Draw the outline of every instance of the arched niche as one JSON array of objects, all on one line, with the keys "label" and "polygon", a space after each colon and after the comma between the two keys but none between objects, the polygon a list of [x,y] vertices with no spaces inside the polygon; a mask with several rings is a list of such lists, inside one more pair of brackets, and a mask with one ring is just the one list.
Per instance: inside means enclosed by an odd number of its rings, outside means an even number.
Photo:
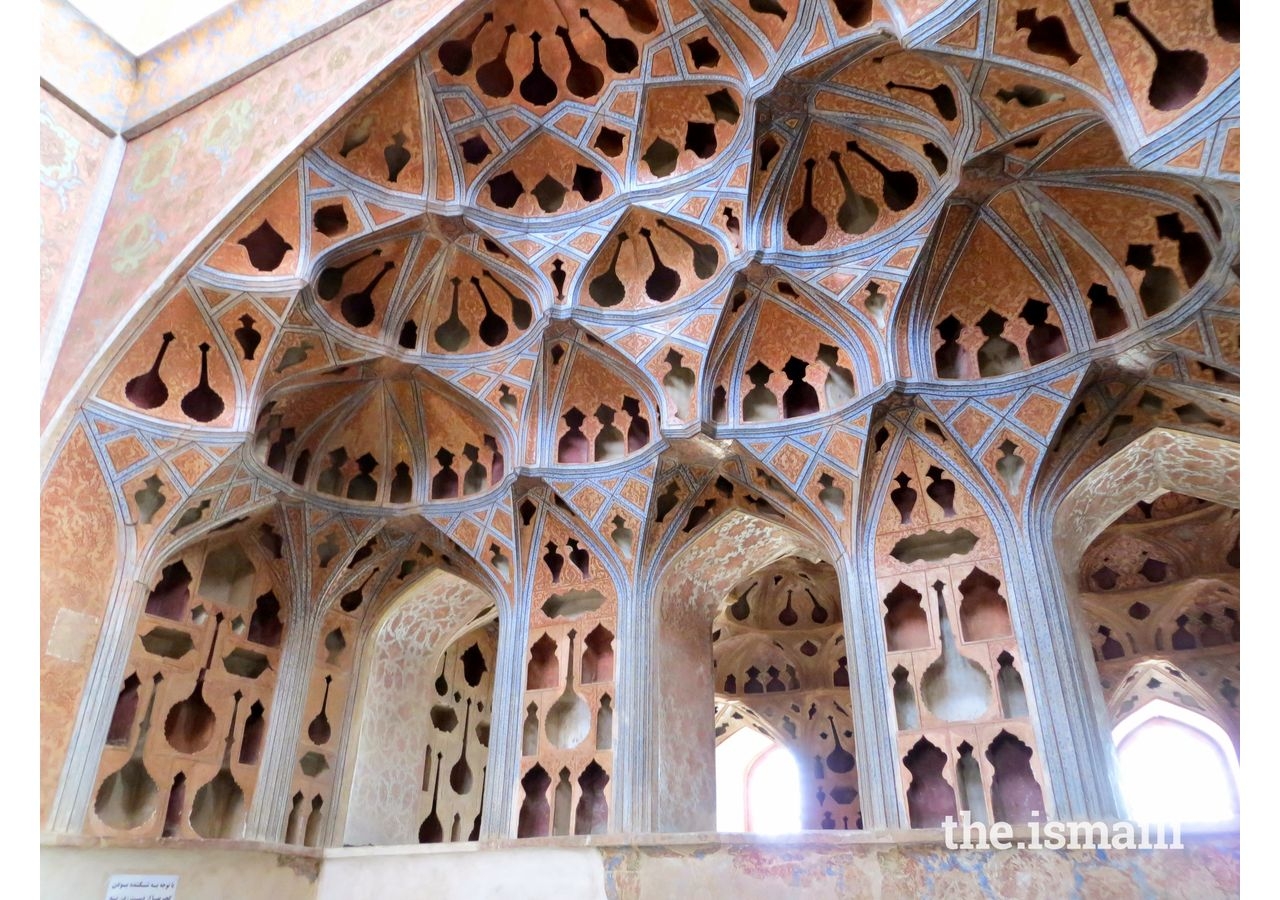
[{"label": "arched niche", "polygon": [[[1093,467],[1066,488],[1058,502],[1048,504],[1052,542],[1057,554],[1057,571],[1076,635],[1078,652],[1086,666],[1093,667],[1095,641],[1101,658],[1108,638],[1119,646],[1110,646],[1109,654],[1117,659],[1133,653],[1126,634],[1101,635],[1090,632],[1078,574],[1092,543],[1139,502],[1154,503],[1169,491],[1232,508],[1239,508],[1240,457],[1238,443],[1221,438],[1154,427]],[[1114,718],[1102,705],[1107,692],[1117,704],[1114,715],[1124,716],[1121,706],[1129,695],[1126,676],[1120,673],[1109,687],[1104,680],[1096,695],[1098,724],[1104,735]]]},{"label": "arched niche", "polygon": [[433,569],[391,601],[366,633],[360,666],[364,688],[355,715],[356,737],[343,843],[350,845],[466,841],[478,832],[496,657],[498,621],[493,597],[469,581],[441,569]]},{"label": "arched niche", "polygon": [[658,771],[651,801],[654,830],[670,832],[711,831],[715,829],[715,704],[717,689],[711,627],[734,586],[768,564],[789,556],[820,559],[824,556],[813,540],[785,526],[733,508],[673,556],[662,569],[653,609],[652,656],[656,682],[650,691],[658,749]]},{"label": "arched niche", "polygon": [[1086,548],[1105,527],[1140,500],[1149,500],[1171,490],[1238,509],[1240,487],[1239,443],[1221,438],[1155,427],[1089,471],[1067,490],[1052,515],[1053,539],[1061,574],[1074,573]]},{"label": "arched niche", "polygon": [[740,718],[717,716],[717,744],[722,744],[745,716],[769,733],[794,759],[798,767],[788,789],[795,807],[795,822],[788,828],[782,823],[751,830],[841,829],[858,828],[861,819],[850,694],[850,669],[858,663],[845,643],[839,576],[831,564],[788,555],[755,569],[727,592],[712,622],[712,653],[717,709],[732,705]]},{"label": "arched niche", "polygon": [[275,713],[276,685],[294,590],[288,562],[277,540],[284,528],[278,506],[272,504],[157,552],[140,570],[144,593],[120,682],[116,689],[85,828],[86,833],[105,836],[241,839],[263,759],[267,727]]},{"label": "arched niche", "polygon": [[524,659],[525,689],[520,699],[521,730],[517,826],[517,838],[603,834],[616,827],[614,795],[616,730],[615,719],[622,716],[614,674],[617,647],[619,582],[603,541],[597,540],[581,520],[560,508],[551,497],[540,491],[527,495],[521,506],[529,510],[532,533],[530,547],[537,560],[531,575],[531,601]]},{"label": "arched niche", "polygon": [[1041,793],[1046,781],[1023,645],[1013,628],[1012,614],[1019,600],[1008,563],[1010,548],[1002,535],[1000,511],[963,459],[950,458],[942,445],[929,439],[927,419],[923,432],[907,432],[886,458],[870,508],[877,544],[873,564],[887,650],[885,690],[894,713],[904,812],[912,828],[937,827],[953,809],[969,809],[975,818],[999,807],[1008,813],[1010,822],[1028,823],[1032,810],[1046,812]]}]

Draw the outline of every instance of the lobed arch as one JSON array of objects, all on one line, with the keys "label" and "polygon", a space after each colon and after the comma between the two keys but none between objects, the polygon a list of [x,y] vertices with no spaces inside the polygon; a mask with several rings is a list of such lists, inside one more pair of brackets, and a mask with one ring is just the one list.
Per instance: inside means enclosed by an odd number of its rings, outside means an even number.
[{"label": "lobed arch", "polygon": [[[746,433],[765,424],[798,418],[829,418],[855,404],[878,387],[888,375],[888,362],[883,340],[860,314],[820,301],[819,289],[793,274],[773,267],[753,266],[731,284],[707,352],[700,404],[718,434]],[[763,387],[773,402],[757,417],[748,415],[748,400]],[[802,408],[791,409],[790,394],[800,389],[810,397]],[[788,333],[788,341],[779,347],[776,335]],[[748,392],[746,381],[757,386]]]},{"label": "lobed arch", "polygon": [[663,564],[654,564],[653,582],[656,586],[646,628],[652,656],[649,678],[658,681],[648,698],[648,720],[655,726],[653,789],[648,799],[653,828],[662,831],[715,830],[714,699],[716,688],[712,671],[711,625],[733,585],[776,560],[795,555],[824,560],[819,542],[787,525],[767,520],[739,508],[727,511]]},{"label": "lobed arch", "polygon": [[1053,601],[1060,605],[1059,618],[1063,644],[1075,643],[1073,653],[1081,682],[1079,706],[1082,727],[1093,733],[1095,767],[1110,774],[1097,789],[1104,794],[1098,802],[1121,804],[1116,785],[1114,745],[1106,740],[1111,731],[1111,717],[1105,704],[1076,577],[1087,548],[1106,527],[1139,501],[1150,501],[1170,491],[1233,508],[1239,508],[1240,460],[1239,445],[1235,440],[1160,426],[1154,427],[1117,448],[1110,448],[1095,464],[1068,477],[1044,478],[1034,487],[1030,507],[1043,510],[1029,525],[1051,562],[1047,576]]},{"label": "lobed arch", "polygon": [[[1218,785],[1209,782],[1208,788],[1218,787],[1226,790],[1226,797],[1201,794],[1196,800],[1198,808],[1203,809],[1206,802],[1217,807],[1221,817],[1211,824],[1238,827],[1241,800],[1239,777],[1238,746],[1218,722],[1204,714],[1161,698],[1156,698],[1145,703],[1119,721],[1111,732],[1119,753],[1130,739],[1139,737],[1143,730],[1152,726],[1175,729],[1173,735],[1166,731],[1160,746],[1161,752],[1168,753],[1170,736],[1181,744],[1189,738],[1206,740],[1216,754],[1216,760],[1207,759],[1202,750],[1196,763],[1217,764],[1218,771],[1209,775],[1217,775]],[[1135,798],[1151,803],[1155,777],[1166,783],[1159,784],[1160,793],[1175,792],[1184,803],[1186,787],[1167,783],[1170,771],[1185,774],[1180,768],[1166,763],[1151,769],[1145,758],[1141,764],[1129,761],[1128,772],[1122,764],[1122,773],[1132,777],[1136,766],[1141,765],[1140,777],[1144,783],[1135,786],[1145,795]],[[1152,810],[1130,809],[1130,815],[1140,821],[1151,814]],[[1191,794],[1205,790],[1200,779],[1190,778]],[[1162,813],[1172,813],[1169,801],[1165,798]],[[1126,806],[1134,798],[1126,796]]]},{"label": "lobed arch", "polygon": [[[440,658],[460,639],[494,622],[499,630],[508,613],[504,605],[470,579],[437,565],[372,609],[358,637],[355,696],[351,708],[352,734],[345,749],[346,763],[341,780],[342,806],[339,813],[344,844],[402,844],[418,842],[424,747],[432,742],[431,702],[440,703],[437,690],[429,686],[445,674]],[[497,665],[496,654],[489,657],[487,669],[488,699],[492,701],[492,675]]]},{"label": "lobed arch", "polygon": [[1088,546],[1106,526],[1139,500],[1149,500],[1171,490],[1237,509],[1240,505],[1240,453],[1237,441],[1191,432],[1159,427],[1150,429],[1077,476],[1071,484],[1062,485],[1043,480],[1032,488],[1032,504],[1044,504],[1043,520],[1048,523],[1063,584],[1071,582],[1067,576],[1076,572]]},{"label": "lobed arch", "polygon": [[483,403],[432,373],[407,364],[386,360],[334,367],[318,373],[308,373],[270,390],[257,415],[252,442],[254,464],[275,482],[291,483],[318,500],[354,509],[371,504],[378,507],[457,502],[498,489],[514,466],[510,424]]},{"label": "lobed arch", "polygon": [[536,415],[527,416],[525,443],[537,465],[597,465],[603,462],[633,461],[636,457],[651,454],[661,445],[660,391],[653,376],[581,326],[572,323],[547,330],[533,377],[535,400],[539,401]]}]

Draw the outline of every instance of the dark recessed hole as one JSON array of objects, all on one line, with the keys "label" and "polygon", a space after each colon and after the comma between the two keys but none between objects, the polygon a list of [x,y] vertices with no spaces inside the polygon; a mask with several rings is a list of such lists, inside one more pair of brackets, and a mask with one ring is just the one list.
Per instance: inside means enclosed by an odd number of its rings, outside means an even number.
[{"label": "dark recessed hole", "polygon": [[926,738],[921,737],[902,760],[911,776],[911,782],[906,792],[908,805],[910,828],[937,828],[947,817],[956,818],[957,812],[955,792],[942,773],[947,760],[946,754]]},{"label": "dark recessed hole", "polygon": [[736,125],[741,115],[740,107],[731,94],[727,89],[721,89],[706,95],[709,106],[716,120],[725,122],[731,125]]},{"label": "dark recessed hole", "polygon": [[773,371],[762,361],[758,361],[745,372],[754,387],[743,397],[742,410],[742,419],[747,422],[776,420],[780,418],[777,396],[766,385]]},{"label": "dark recessed hole", "polygon": [[1048,322],[1049,304],[1035,299],[1028,299],[1020,313],[1020,317],[1032,326],[1026,341],[1028,359],[1032,365],[1047,361],[1065,353],[1067,348],[1064,336],[1058,327]]},{"label": "dark recessed hole", "polygon": [[532,192],[539,206],[544,212],[552,213],[558,210],[562,205],[567,192],[566,188],[548,173],[537,183]]},{"label": "dark recessed hole", "polygon": [[1179,213],[1168,213],[1155,218],[1158,234],[1161,238],[1178,242],[1179,266],[1187,286],[1192,287],[1203,277],[1212,260],[1212,255],[1207,244],[1198,232],[1186,230]]},{"label": "dark recessed hole", "polygon": [[376,545],[377,538],[375,536],[361,546],[353,555],[347,567],[348,570],[354,569],[358,565],[371,556]]},{"label": "dark recessed hole", "polygon": [[961,378],[961,359],[962,349],[957,340],[963,330],[963,324],[953,315],[949,315],[937,324],[936,329],[944,341],[935,351],[935,364],[939,378],[956,379]]},{"label": "dark recessed hole", "polygon": [[964,555],[970,552],[978,541],[978,537],[966,528],[960,528],[949,532],[930,530],[922,534],[913,535],[898,541],[890,551],[890,555],[902,562],[908,564],[919,561],[931,561],[940,560],[952,555]]},{"label": "dark recessed hole", "polygon": [[280,266],[286,253],[294,248],[274,229],[268,220],[264,220],[255,230],[237,242],[245,248],[251,264],[260,271],[268,272],[273,271]]},{"label": "dark recessed hole", "polygon": [[256,599],[254,612],[251,617],[247,637],[249,641],[272,647],[279,645],[283,631],[283,624],[279,619],[280,604],[273,591],[269,591]]},{"label": "dark recessed hole", "polygon": [[1022,370],[1025,366],[1016,345],[1002,336],[1007,319],[993,310],[988,310],[976,324],[987,339],[979,348],[977,356],[980,377],[994,377]]},{"label": "dark recessed hole", "polygon": [[458,496],[460,484],[458,473],[451,467],[455,456],[442,447],[435,456],[441,469],[433,476],[431,484],[431,499],[445,499]]},{"label": "dark recessed hole", "polygon": [[710,499],[699,505],[694,506],[689,513],[682,531],[685,533],[690,533],[709,517],[716,504],[715,499]]},{"label": "dark recessed hole", "polygon": [[915,695],[910,679],[910,672],[899,663],[891,674],[894,680],[893,694],[897,721],[899,730],[913,730],[919,728],[919,718]]},{"label": "dark recessed hole", "polygon": [[976,641],[1008,636],[1013,633],[1006,600],[999,592],[1000,581],[980,568],[975,567],[959,584],[961,599],[959,614],[961,631],[964,641]]},{"label": "dark recessed hole", "polygon": [[673,297],[679,289],[681,280],[679,272],[663,262],[652,240],[652,232],[646,227],[641,227],[639,232],[649,249],[653,267],[645,283],[645,290],[648,297],[655,302],[665,302]]},{"label": "dark recessed hole", "polygon": [[1110,293],[1106,286],[1095,282],[1090,287],[1087,293],[1090,319],[1096,338],[1100,340],[1124,331],[1128,324],[1118,299]]},{"label": "dark recessed hole", "polygon": [[551,834],[551,810],[546,794],[552,780],[540,764],[535,764],[521,780],[521,786],[524,796],[520,809],[518,818],[517,837],[542,837]]},{"label": "dark recessed hole", "polygon": [[246,720],[242,736],[238,762],[243,765],[256,765],[260,759],[265,730],[264,705],[259,701],[255,701],[250,709],[250,714]]},{"label": "dark recessed hole", "polygon": [[1001,102],[1006,103],[1016,102],[1024,108],[1035,108],[1051,102],[1065,100],[1065,94],[1057,93],[1051,93],[1039,88],[1023,84],[1017,84],[1011,89],[1001,89],[996,91],[996,96]]},{"label": "dark recessed hole", "polygon": [[452,732],[458,725],[458,719],[455,710],[451,706],[443,704],[435,704],[430,711],[430,716],[433,727],[437,730],[446,733]]},{"label": "dark recessed hole", "polygon": [[760,171],[763,173],[767,172],[771,163],[780,151],[781,147],[773,136],[767,136],[761,143],[759,147],[759,157]]},{"label": "dark recessed hole", "polygon": [[604,82],[604,75],[599,68],[581,57],[573,43],[569,30],[562,25],[555,28],[555,34],[562,42],[570,62],[569,70],[565,79],[565,83],[571,93],[580,98],[591,98],[600,92]]},{"label": "dark recessed hole", "polygon": [[189,589],[192,577],[184,562],[180,560],[163,568],[161,579],[149,594],[145,608],[146,614],[164,617],[176,621],[181,619],[190,596]]},{"label": "dark recessed hole", "polygon": [[956,489],[954,481],[944,477],[944,471],[936,466],[930,466],[925,474],[931,482],[925,488],[927,496],[936,503],[942,510],[945,516],[949,518],[955,515],[953,503]]},{"label": "dark recessed hole", "polygon": [[161,627],[155,627],[139,638],[146,652],[162,657],[172,659],[180,659],[194,648],[193,639],[184,631]]},{"label": "dark recessed hole", "polygon": [[463,664],[463,677],[467,684],[472,687],[478,686],[483,675],[487,670],[487,665],[483,653],[476,644],[472,644],[460,657]]},{"label": "dark recessed hole", "polygon": [[496,176],[490,180],[488,185],[491,199],[495,206],[506,209],[514,207],[519,198],[524,192],[523,186],[513,171],[509,170]]},{"label": "dark recessed hole", "polygon": [[234,675],[251,679],[256,679],[270,666],[268,658],[262,653],[244,648],[236,648],[222,660],[226,671]]},{"label": "dark recessed hole", "polygon": [[1165,581],[1168,576],[1168,564],[1149,556],[1144,562],[1138,572],[1149,582],[1157,583]]},{"label": "dark recessed hole", "polygon": [[603,184],[601,172],[593,168],[583,166],[579,164],[575,166],[572,188],[579,193],[585,201],[592,202],[598,199],[603,193]]},{"label": "dark recessed hole", "polygon": [[475,135],[461,142],[461,148],[465,162],[474,165],[478,165],[492,153],[491,149],[482,135]]},{"label": "dark recessed hole", "polygon": [[827,229],[826,219],[813,202],[813,171],[817,162],[812,158],[804,160],[805,175],[802,202],[789,216],[787,222],[787,232],[796,243],[806,247],[817,243],[825,236]]},{"label": "dark recessed hole", "polygon": [[923,598],[921,593],[900,581],[886,596],[884,600],[886,611],[884,618],[887,647],[890,652],[920,649],[930,646],[930,639],[926,614],[921,604]]},{"label": "dark recessed hole", "polygon": [[713,123],[691,121],[686,124],[686,133],[684,149],[692,151],[697,156],[703,159],[710,158],[715,152],[717,148],[717,141]]},{"label": "dark recessed hole", "polygon": [[1193,403],[1189,403],[1175,408],[1173,411],[1183,424],[1204,424],[1212,427],[1219,428],[1225,424],[1223,419],[1211,416],[1198,405]]},{"label": "dark recessed hole", "polygon": [[222,397],[210,386],[208,378],[208,354],[211,348],[207,342],[203,342],[198,345],[201,355],[199,384],[184,396],[181,402],[181,409],[186,416],[198,422],[206,423],[212,421],[222,414],[225,407]]},{"label": "dark recessed hole", "polygon": [[613,36],[608,33],[596,22],[587,9],[583,8],[580,12],[580,16],[586,19],[598,35],[604,45],[606,62],[613,71],[620,74],[628,74],[635,70],[639,61],[639,51],[635,43],[628,39]]},{"label": "dark recessed hole", "polygon": [[709,38],[704,36],[690,42],[686,45],[689,51],[691,59],[695,68],[714,68],[720,62],[720,53]]},{"label": "dark recessed hole", "polygon": [[985,754],[995,772],[990,785],[993,818],[1000,822],[1025,824],[1031,821],[1043,811],[1043,795],[1029,762],[1033,754],[1032,749],[1009,732],[1002,730],[991,743]]},{"label": "dark recessed hole", "polygon": [[1104,566],[1093,572],[1090,577],[1096,587],[1102,590],[1112,590],[1118,583],[1118,574],[1108,566]]},{"label": "dark recessed hole", "polygon": [[367,452],[357,459],[358,474],[352,478],[347,489],[347,498],[360,501],[371,502],[377,499],[378,483],[371,474],[379,464],[377,459]]},{"label": "dark recessed hole", "polygon": [[498,53],[494,58],[478,67],[476,71],[476,82],[487,96],[495,98],[504,98],[510,94],[514,86],[514,77],[506,62],[511,36],[516,30],[515,24],[507,24],[505,28],[503,42]]},{"label": "dark recessed hole", "polygon": [[396,265],[394,261],[386,261],[379,270],[362,289],[348,294],[343,297],[340,304],[340,311],[344,319],[353,327],[362,328],[372,323],[376,315],[376,309],[373,299],[374,292],[382,280]]},{"label": "dark recessed hole", "polygon": [[1142,245],[1130,244],[1124,265],[1144,271],[1144,275],[1138,293],[1147,316],[1153,316],[1171,307],[1181,297],[1182,289],[1175,272],[1168,267],[1156,265],[1153,245],[1148,244]]},{"label": "dark recessed hole", "polygon": [[1028,30],[1027,45],[1032,52],[1060,59],[1069,66],[1074,65],[1080,57],[1071,44],[1067,31],[1062,19],[1052,15],[1040,18],[1035,8],[1017,10],[1015,21],[1017,31]]},{"label": "dark recessed hole", "polygon": [[333,237],[343,234],[348,230],[349,222],[344,206],[340,204],[332,204],[318,208],[313,217],[314,227],[323,235],[327,237]]},{"label": "dark recessed hole", "polygon": [[557,687],[559,678],[559,668],[556,641],[547,634],[543,634],[531,647],[526,682],[526,690],[537,690]]},{"label": "dark recessed hole", "polygon": [[340,628],[335,628],[325,636],[324,646],[327,654],[326,663],[331,664],[337,663],[340,658],[342,652],[346,646],[346,641]]},{"label": "dark recessed hole", "polygon": [[644,153],[642,158],[649,168],[652,174],[657,177],[664,177],[674,172],[678,158],[678,151],[672,144],[661,138],[656,138]]},{"label": "dark recessed hole", "polygon": [[612,682],[614,673],[614,656],[613,643],[614,635],[601,623],[593,629],[584,640],[584,651],[582,659],[582,683]]},{"label": "dark recessed hole", "polygon": [[126,745],[131,732],[139,700],[140,679],[132,672],[125,680],[117,698],[108,732],[106,743],[113,746]]},{"label": "dark recessed hole", "polygon": [[615,158],[623,152],[624,146],[624,134],[606,126],[601,128],[594,142],[595,148],[608,157]]},{"label": "dark recessed hole", "polygon": [[886,87],[890,90],[903,90],[913,92],[928,97],[944,120],[953,121],[958,115],[954,94],[946,84],[941,84],[931,87],[899,83],[891,81],[886,83]]},{"label": "dark recessed hole", "polygon": [[1116,17],[1128,19],[1143,40],[1155,54],[1156,64],[1152,73],[1148,93],[1148,100],[1153,108],[1163,111],[1177,110],[1192,102],[1203,87],[1208,75],[1208,59],[1198,51],[1187,49],[1168,49],[1161,41],[1132,11],[1128,2],[1114,4],[1113,12]]},{"label": "dark recessed hole", "polygon": [[790,380],[790,384],[783,394],[783,417],[790,418],[811,415],[820,411],[820,405],[817,390],[803,379],[808,369],[808,363],[792,355],[784,366],[783,371]]},{"label": "dark recessed hole", "polygon": [[520,91],[521,97],[534,106],[545,106],[551,103],[558,94],[558,88],[554,80],[543,70],[540,57],[540,47],[541,35],[535,31],[528,35],[533,45],[533,59],[530,71],[520,83]]},{"label": "dark recessed hole", "polygon": [[326,757],[322,753],[315,751],[309,751],[299,759],[299,766],[304,775],[311,777],[315,777],[328,769],[328,765]]},{"label": "dark recessed hole", "polygon": [[472,48],[477,37],[486,24],[492,21],[493,17],[492,13],[486,13],[470,32],[462,37],[444,42],[440,47],[437,53],[440,62],[445,71],[454,76],[461,76],[469,69],[472,59]]},{"label": "dark recessed hole", "polygon": [[924,153],[939,175],[944,175],[948,168],[949,162],[945,153],[932,142],[926,142],[923,146]]},{"label": "dark recessed hole", "polygon": [[408,319],[403,325],[398,338],[398,344],[403,348],[412,350],[416,348],[418,340],[418,327],[416,322],[412,319]]},{"label": "dark recessed hole", "polygon": [[310,449],[305,449],[300,452],[296,461],[292,475],[292,481],[297,484],[302,485],[305,483],[311,457]]}]

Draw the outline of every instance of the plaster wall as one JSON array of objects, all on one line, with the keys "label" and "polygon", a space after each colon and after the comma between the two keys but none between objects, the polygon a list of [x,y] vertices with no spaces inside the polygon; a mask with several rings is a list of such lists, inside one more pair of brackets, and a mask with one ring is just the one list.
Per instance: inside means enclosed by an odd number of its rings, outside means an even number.
[{"label": "plaster wall", "polygon": [[219,900],[230,897],[269,897],[273,900],[313,900],[316,896],[316,881],[321,865],[319,854],[309,855],[295,851],[283,854],[261,849],[247,849],[233,845],[221,848],[206,846],[156,850],[154,845],[129,846],[44,846],[41,851],[41,897],[56,900],[105,897],[107,886],[112,875],[143,874],[179,876],[177,895],[184,900]]},{"label": "plaster wall", "polygon": [[1181,898],[1204,900],[1239,896],[1239,840],[1233,836],[1184,836],[1185,849],[1157,851],[948,851],[937,831],[903,836],[880,834],[857,839],[810,833],[780,838],[703,834],[640,837],[628,844],[592,839],[525,840],[517,848],[501,842],[465,846],[350,848],[282,853],[236,847],[187,849],[134,846],[46,846],[42,851],[42,898],[101,897],[110,874],[117,873],[178,874],[180,900],[232,897],[289,900],[335,900],[353,897],[405,898],[502,897],[631,900],[698,896],[769,900],[781,898],[975,898],[994,897]]}]

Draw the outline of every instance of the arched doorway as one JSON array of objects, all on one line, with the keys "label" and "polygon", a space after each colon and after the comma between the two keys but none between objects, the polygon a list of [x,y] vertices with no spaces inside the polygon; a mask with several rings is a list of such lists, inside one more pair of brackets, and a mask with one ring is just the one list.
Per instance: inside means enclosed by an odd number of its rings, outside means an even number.
[{"label": "arched doorway", "polygon": [[488,756],[489,727],[497,653],[498,621],[496,608],[488,594],[456,575],[437,570],[427,575],[393,602],[369,634],[364,667],[366,681],[359,713],[359,733],[343,843],[354,845],[457,842],[478,839]]},{"label": "arched doorway", "polygon": [[1114,519],[1093,540],[1082,557],[1077,574],[1080,609],[1112,720],[1119,722],[1154,698],[1206,718],[1238,744],[1240,671],[1239,513],[1236,509],[1171,490],[1137,502]]},{"label": "arched doorway", "polygon": [[759,727],[743,726],[731,732],[716,747],[716,829],[720,832],[788,833],[801,830],[800,775],[796,759],[789,750]]},{"label": "arched doorway", "polygon": [[1207,717],[1157,698],[1122,720],[1114,729],[1120,785],[1129,816],[1138,822],[1200,824],[1232,824],[1239,820],[1238,766],[1233,746],[1223,729]]},{"label": "arched doorway", "polygon": [[[848,829],[861,827],[849,684],[849,654],[845,646],[838,579],[832,565],[788,555],[750,574],[729,591],[711,625],[717,720],[717,798],[721,797],[721,761],[736,758],[724,756],[721,747],[754,719],[757,734],[770,734],[774,743],[790,754],[797,772],[790,779],[791,796],[759,801],[796,810],[795,827],[807,829]],[[757,754],[761,761],[770,748],[762,748]],[[757,822],[768,830],[785,829]]]}]

